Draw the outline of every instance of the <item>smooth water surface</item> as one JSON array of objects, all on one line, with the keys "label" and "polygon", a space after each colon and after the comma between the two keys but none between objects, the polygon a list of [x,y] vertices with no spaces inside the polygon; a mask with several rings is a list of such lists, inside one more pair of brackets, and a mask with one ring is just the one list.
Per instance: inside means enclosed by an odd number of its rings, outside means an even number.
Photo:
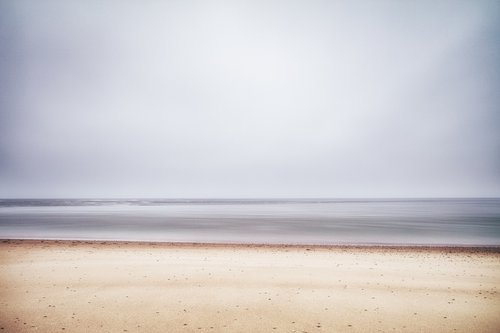
[{"label": "smooth water surface", "polygon": [[460,245],[500,245],[500,199],[370,199],[342,200],[338,199],[276,200],[127,200],[110,200],[52,199],[35,200],[17,199],[0,199],[0,238],[84,239],[189,242],[289,243],[294,244],[381,244]]}]

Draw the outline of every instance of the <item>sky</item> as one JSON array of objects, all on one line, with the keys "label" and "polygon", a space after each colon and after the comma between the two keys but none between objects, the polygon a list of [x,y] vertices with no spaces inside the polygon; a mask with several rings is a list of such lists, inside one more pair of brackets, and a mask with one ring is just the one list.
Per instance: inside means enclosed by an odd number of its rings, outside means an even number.
[{"label": "sky", "polygon": [[143,1],[7,0],[0,2],[0,198],[111,197],[212,198],[411,197],[500,197],[500,1],[317,1],[271,0],[201,1],[187,0]]}]

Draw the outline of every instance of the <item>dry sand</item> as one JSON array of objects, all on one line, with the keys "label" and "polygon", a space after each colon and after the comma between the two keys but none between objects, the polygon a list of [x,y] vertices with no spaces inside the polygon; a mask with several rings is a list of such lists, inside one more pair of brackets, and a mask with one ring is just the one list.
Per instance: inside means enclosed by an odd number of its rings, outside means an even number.
[{"label": "dry sand", "polygon": [[309,332],[500,332],[500,254],[498,249],[308,247],[170,244],[52,241],[1,241],[0,246],[0,332]]}]

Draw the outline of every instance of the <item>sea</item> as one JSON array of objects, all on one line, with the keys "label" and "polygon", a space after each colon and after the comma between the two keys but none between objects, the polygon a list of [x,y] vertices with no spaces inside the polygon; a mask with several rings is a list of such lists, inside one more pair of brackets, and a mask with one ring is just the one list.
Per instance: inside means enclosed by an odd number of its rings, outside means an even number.
[{"label": "sea", "polygon": [[0,239],[110,240],[212,243],[343,245],[403,245],[500,246],[500,198],[455,198],[447,199],[193,199],[0,199]]}]

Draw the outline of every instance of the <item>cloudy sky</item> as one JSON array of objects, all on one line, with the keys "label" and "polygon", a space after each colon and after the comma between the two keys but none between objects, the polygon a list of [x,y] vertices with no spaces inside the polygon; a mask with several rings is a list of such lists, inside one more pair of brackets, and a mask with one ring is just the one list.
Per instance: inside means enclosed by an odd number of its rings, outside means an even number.
[{"label": "cloudy sky", "polygon": [[283,1],[279,0],[217,1],[133,1],[9,0],[0,2],[0,197],[355,197],[500,196],[500,1]]}]

